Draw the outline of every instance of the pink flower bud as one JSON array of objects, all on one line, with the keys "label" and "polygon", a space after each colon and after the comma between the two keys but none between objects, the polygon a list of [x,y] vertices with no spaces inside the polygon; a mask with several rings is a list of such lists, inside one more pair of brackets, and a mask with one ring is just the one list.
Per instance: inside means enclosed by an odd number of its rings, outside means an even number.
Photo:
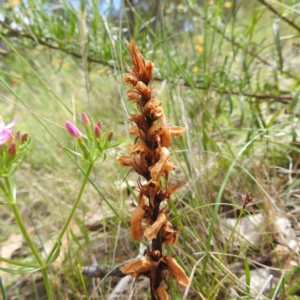
[{"label": "pink flower bud", "polygon": [[66,128],[72,137],[76,139],[80,139],[81,138],[81,134],[77,127],[75,125],[68,121],[67,120],[65,124]]},{"label": "pink flower bud", "polygon": [[28,133],[23,133],[25,134],[22,134],[21,138],[21,142],[22,144],[26,142],[28,138]]},{"label": "pink flower bud", "polygon": [[16,153],[16,144],[14,141],[10,146],[7,151],[8,156],[14,156]]},{"label": "pink flower bud", "polygon": [[102,133],[101,130],[97,124],[94,129],[95,136],[96,138],[100,138]]},{"label": "pink flower bud", "polygon": [[96,126],[98,126],[101,131],[102,128],[102,122],[99,120],[98,119]]},{"label": "pink flower bud", "polygon": [[83,111],[82,114],[82,123],[85,125],[89,125],[90,122],[88,117]]},{"label": "pink flower bud", "polygon": [[109,141],[111,141],[113,137],[113,132],[112,131],[108,134],[107,139]]},{"label": "pink flower bud", "polygon": [[15,140],[18,141],[22,140],[21,139],[21,136],[20,131],[18,131],[15,136]]}]

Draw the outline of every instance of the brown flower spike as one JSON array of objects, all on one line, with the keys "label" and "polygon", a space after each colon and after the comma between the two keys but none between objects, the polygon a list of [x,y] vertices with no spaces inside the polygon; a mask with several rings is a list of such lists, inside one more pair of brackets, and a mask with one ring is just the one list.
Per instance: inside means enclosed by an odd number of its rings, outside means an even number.
[{"label": "brown flower spike", "polygon": [[[140,276],[145,276],[150,279],[151,293],[151,299],[168,299],[169,280],[170,274],[174,277],[177,283],[185,286],[189,285],[189,279],[174,257],[163,255],[162,243],[175,244],[178,239],[178,230],[172,228],[172,224],[168,220],[168,206],[160,207],[162,201],[168,199],[175,190],[182,184],[169,185],[169,172],[178,168],[169,160],[170,154],[169,148],[172,136],[181,136],[185,129],[178,126],[168,126],[160,101],[154,98],[152,94],[153,88],[149,86],[152,76],[154,65],[150,60],[146,61],[131,40],[129,47],[133,64],[133,68],[127,67],[128,73],[124,73],[124,82],[133,86],[127,91],[128,99],[137,106],[137,113],[130,115],[129,121],[135,123],[128,132],[136,136],[134,145],[130,147],[131,151],[129,155],[120,156],[118,160],[121,166],[128,166],[146,180],[143,184],[140,178],[137,183],[139,188],[139,203],[135,208],[131,217],[131,233],[134,240],[139,241],[144,237],[151,241],[145,254],[142,258],[131,261],[120,269],[125,274],[129,274],[136,279]],[[160,179],[165,176],[164,182]]]}]

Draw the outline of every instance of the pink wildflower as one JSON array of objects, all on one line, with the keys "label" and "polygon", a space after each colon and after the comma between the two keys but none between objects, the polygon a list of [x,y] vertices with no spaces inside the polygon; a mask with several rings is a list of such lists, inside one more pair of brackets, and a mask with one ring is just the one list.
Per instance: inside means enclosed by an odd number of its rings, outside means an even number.
[{"label": "pink wildflower", "polygon": [[12,135],[13,129],[11,129],[16,123],[18,119],[18,117],[16,117],[13,121],[6,125],[5,124],[2,117],[0,115],[0,145],[2,145],[9,141],[13,139],[13,133]]},{"label": "pink wildflower", "polygon": [[67,120],[65,124],[66,128],[72,137],[76,139],[80,139],[81,138],[81,134],[77,127],[75,125],[68,121]]}]

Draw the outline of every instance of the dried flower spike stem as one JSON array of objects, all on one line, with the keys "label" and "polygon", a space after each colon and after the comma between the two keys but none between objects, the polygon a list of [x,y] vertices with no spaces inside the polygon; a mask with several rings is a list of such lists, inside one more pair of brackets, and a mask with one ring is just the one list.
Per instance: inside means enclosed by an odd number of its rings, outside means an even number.
[{"label": "dried flower spike stem", "polygon": [[[169,127],[166,122],[166,118],[161,107],[161,102],[153,98],[152,92],[153,88],[149,86],[152,76],[154,65],[150,60],[146,61],[136,47],[132,40],[129,47],[133,64],[133,68],[127,67],[129,72],[124,74],[124,83],[132,85],[132,89],[127,90],[128,100],[136,104],[138,113],[130,115],[130,121],[135,123],[129,130],[130,134],[135,135],[135,144],[131,148],[130,155],[122,156],[117,159],[122,166],[129,166],[145,179],[146,183],[138,180],[139,192],[139,201],[131,217],[131,232],[134,240],[139,241],[144,237],[151,241],[144,257],[131,261],[120,269],[125,274],[129,274],[136,279],[141,276],[145,276],[150,279],[151,293],[151,299],[168,299],[168,293],[169,285],[168,280],[172,274],[177,283],[187,286],[189,283],[189,279],[174,257],[170,256],[164,256],[162,247],[163,243],[170,244],[176,244],[178,237],[178,230],[173,229],[171,224],[168,220],[168,206],[160,207],[162,201],[168,199],[171,195],[180,185],[169,186],[169,172],[176,169],[175,165],[169,161],[170,153],[168,149],[173,135],[180,136],[184,132],[184,128],[177,126]],[[164,186],[161,178],[165,176]]]}]

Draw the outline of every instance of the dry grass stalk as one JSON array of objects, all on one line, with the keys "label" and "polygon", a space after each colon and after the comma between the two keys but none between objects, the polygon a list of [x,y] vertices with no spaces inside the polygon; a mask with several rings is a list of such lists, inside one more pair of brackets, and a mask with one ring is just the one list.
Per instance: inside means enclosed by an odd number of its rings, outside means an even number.
[{"label": "dry grass stalk", "polygon": [[[143,236],[151,241],[144,257],[130,262],[120,269],[123,273],[132,275],[136,279],[140,276],[145,276],[150,279],[151,293],[152,300],[157,299],[168,299],[169,277],[173,275],[177,283],[185,286],[189,284],[189,279],[174,257],[170,256],[164,256],[162,247],[163,243],[170,244],[176,244],[178,237],[178,230],[174,230],[168,219],[168,206],[160,207],[162,201],[168,198],[181,184],[170,186],[168,180],[170,171],[175,170],[176,166],[169,161],[170,153],[168,149],[173,135],[180,136],[184,132],[184,128],[177,126],[169,127],[166,122],[166,118],[161,107],[161,102],[152,98],[152,89],[149,85],[152,78],[153,62],[145,60],[136,47],[132,40],[129,47],[134,67],[128,69],[128,73],[124,73],[124,83],[132,85],[132,89],[127,91],[128,99],[137,105],[138,113],[130,115],[130,121],[136,124],[130,128],[130,133],[136,136],[134,146],[132,146],[130,155],[118,157],[118,160],[122,166],[129,166],[145,179],[146,183],[142,184],[140,179],[138,183],[140,195],[138,205],[131,216],[131,232],[134,240],[140,241]],[[162,183],[161,177],[165,177],[166,185]]]}]

